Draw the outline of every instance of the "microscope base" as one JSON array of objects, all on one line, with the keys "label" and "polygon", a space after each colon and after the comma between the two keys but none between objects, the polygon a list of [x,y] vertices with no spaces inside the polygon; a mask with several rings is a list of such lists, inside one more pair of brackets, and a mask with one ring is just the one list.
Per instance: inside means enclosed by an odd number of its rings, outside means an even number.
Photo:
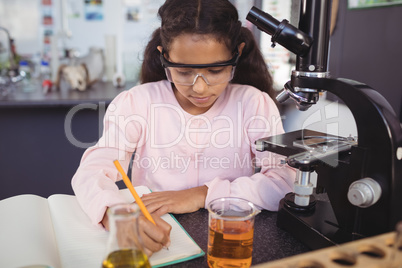
[{"label": "microscope base", "polygon": [[[309,211],[299,212],[293,210],[287,205],[288,201],[288,198],[283,198],[280,202],[277,220],[277,226],[287,231],[307,246],[313,250],[327,247],[348,242],[359,239],[364,237],[354,235],[350,232],[346,232],[339,228],[330,202],[317,200],[314,208]],[[292,195],[293,193],[287,194]]]}]

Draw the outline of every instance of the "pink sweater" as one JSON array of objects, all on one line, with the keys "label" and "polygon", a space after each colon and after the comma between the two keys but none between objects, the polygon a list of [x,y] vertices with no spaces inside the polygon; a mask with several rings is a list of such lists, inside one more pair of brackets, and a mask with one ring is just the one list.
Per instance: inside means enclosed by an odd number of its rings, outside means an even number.
[{"label": "pink sweater", "polygon": [[[209,110],[205,114],[195,116],[187,113],[181,108],[174,95],[170,84],[167,80],[140,85],[118,95],[109,106],[104,119],[104,130],[102,136],[96,145],[87,149],[82,158],[81,163],[72,180],[72,186],[81,206],[95,224],[100,223],[108,206],[124,202],[119,195],[115,182],[122,179],[112,162],[117,158],[127,170],[131,156],[136,148],[135,158],[133,162],[132,181],[134,186],[147,185],[152,191],[181,190],[206,185],[208,189],[205,206],[213,199],[227,196],[242,197],[267,210],[276,211],[280,200],[287,192],[291,191],[295,176],[295,170],[280,164],[280,156],[267,152],[256,152],[254,144],[257,139],[283,133],[283,129],[279,113],[273,101],[268,95],[253,87],[244,85],[230,84]],[[262,167],[260,172],[254,174],[254,163]]]}]

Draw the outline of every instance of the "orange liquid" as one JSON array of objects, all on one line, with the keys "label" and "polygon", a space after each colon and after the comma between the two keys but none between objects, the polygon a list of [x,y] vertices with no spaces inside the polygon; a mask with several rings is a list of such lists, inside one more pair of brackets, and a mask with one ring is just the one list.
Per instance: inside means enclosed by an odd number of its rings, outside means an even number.
[{"label": "orange liquid", "polygon": [[209,231],[208,250],[208,255],[207,253],[209,267],[213,268],[230,267],[250,267],[252,260],[253,235],[254,229],[253,222],[249,221],[228,221],[213,219],[211,219]]}]

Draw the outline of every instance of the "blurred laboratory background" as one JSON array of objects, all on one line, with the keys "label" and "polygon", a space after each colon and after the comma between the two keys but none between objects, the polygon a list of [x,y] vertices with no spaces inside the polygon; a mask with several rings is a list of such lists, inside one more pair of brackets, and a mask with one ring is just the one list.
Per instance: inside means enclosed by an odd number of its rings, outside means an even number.
[{"label": "blurred laboratory background", "polygon": [[[108,104],[117,94],[137,84],[142,62],[142,54],[151,34],[160,24],[156,11],[164,0],[0,0],[0,199],[23,193],[34,193],[46,197],[54,193],[72,193],[70,182],[85,149],[95,144],[101,133],[103,116]],[[402,122],[402,85],[400,78],[402,74],[402,37],[401,33],[402,17],[401,1],[332,1],[332,13],[329,70],[332,77],[342,77],[362,82],[379,91],[388,101]],[[241,22],[253,31],[274,78],[275,89],[279,92],[287,81],[294,66],[295,56],[279,45],[271,48],[271,37],[261,32],[245,19],[251,7],[256,6],[279,20],[288,19],[292,25],[298,26],[299,0],[231,0],[238,8]],[[290,101],[280,105],[285,130],[290,131],[302,128],[308,128],[342,136],[357,136],[354,120],[348,109],[334,96],[323,92],[320,103],[307,112],[299,112]]]}]

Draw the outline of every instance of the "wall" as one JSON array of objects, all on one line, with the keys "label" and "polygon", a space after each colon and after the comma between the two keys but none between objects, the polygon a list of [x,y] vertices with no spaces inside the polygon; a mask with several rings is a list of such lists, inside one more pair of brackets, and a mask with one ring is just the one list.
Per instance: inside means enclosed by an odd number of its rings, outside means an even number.
[{"label": "wall", "polygon": [[[57,45],[61,58],[65,49],[74,49],[82,56],[88,53],[90,47],[106,48],[106,35],[115,37],[115,56],[116,72],[124,73],[130,81],[136,80],[136,75],[139,71],[141,62],[141,56],[151,33],[160,23],[157,17],[157,10],[164,0],[103,0],[101,8],[104,17],[100,20],[87,20],[85,16],[87,8],[83,0],[52,0],[51,8],[41,5],[42,0],[17,0],[13,1],[0,1],[0,25],[8,29],[15,41],[18,52],[23,55],[33,55],[44,51],[43,36],[46,28],[52,29],[53,33],[57,38]],[[53,23],[49,26],[44,26],[42,22],[44,13],[52,15]],[[136,13],[135,19],[128,20],[128,13]],[[66,22],[63,28],[63,13]],[[68,31],[71,35],[67,36]]]},{"label": "wall", "polygon": [[391,105],[399,118],[401,113],[402,93],[402,84],[400,80],[402,73],[402,5],[368,9],[352,10],[347,10],[347,1],[339,1],[339,10],[336,28],[331,39],[329,70],[333,77],[340,77],[352,79],[366,84],[381,93]]}]

